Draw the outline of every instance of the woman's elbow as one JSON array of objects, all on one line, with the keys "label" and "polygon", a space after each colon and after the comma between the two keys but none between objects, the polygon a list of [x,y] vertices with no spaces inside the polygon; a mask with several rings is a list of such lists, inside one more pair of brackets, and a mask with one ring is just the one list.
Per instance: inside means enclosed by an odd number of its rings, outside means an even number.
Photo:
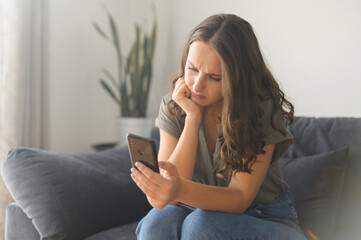
[{"label": "woman's elbow", "polygon": [[230,212],[234,213],[235,214],[242,214],[247,210],[251,203],[245,199],[243,192],[239,191],[236,191],[236,197],[234,197],[235,202],[234,203],[230,210]]},{"label": "woman's elbow", "polygon": [[241,215],[242,214],[248,209],[241,204],[240,204],[238,205],[232,209],[231,208],[230,213],[237,214]]}]

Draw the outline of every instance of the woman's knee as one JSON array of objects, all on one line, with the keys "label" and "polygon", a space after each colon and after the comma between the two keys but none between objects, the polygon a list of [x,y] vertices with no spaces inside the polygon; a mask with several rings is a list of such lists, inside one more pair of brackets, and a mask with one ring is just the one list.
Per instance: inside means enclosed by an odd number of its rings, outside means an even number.
[{"label": "woman's knee", "polygon": [[203,210],[197,209],[186,217],[183,223],[181,234],[182,239],[186,240],[189,239],[205,239],[209,240],[216,239],[273,239],[303,239],[301,234],[285,225],[277,222],[268,221],[244,214],[233,214]]},{"label": "woman's knee", "polygon": [[152,209],[139,223],[136,230],[137,239],[171,239],[180,235],[180,229],[183,221],[189,213],[189,211],[179,207],[170,205],[160,210],[158,209]]},{"label": "woman's knee", "polygon": [[214,230],[218,227],[215,226],[214,217],[214,212],[198,209],[193,212],[187,216],[183,223],[182,227],[181,234],[182,239],[222,239],[217,230]]}]

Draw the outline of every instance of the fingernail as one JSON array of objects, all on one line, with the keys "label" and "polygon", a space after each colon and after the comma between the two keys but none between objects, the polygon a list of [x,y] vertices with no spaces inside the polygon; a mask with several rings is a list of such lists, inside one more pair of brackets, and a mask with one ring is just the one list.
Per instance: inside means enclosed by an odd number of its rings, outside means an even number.
[{"label": "fingernail", "polygon": [[134,170],[136,169],[132,168],[129,170],[133,173],[136,171]]},{"label": "fingernail", "polygon": [[136,167],[139,167],[139,163],[137,161],[135,164]]},{"label": "fingernail", "polygon": [[131,178],[134,178],[134,175],[132,174],[130,174]]},{"label": "fingernail", "polygon": [[165,162],[160,161],[159,164],[163,166],[165,165]]}]

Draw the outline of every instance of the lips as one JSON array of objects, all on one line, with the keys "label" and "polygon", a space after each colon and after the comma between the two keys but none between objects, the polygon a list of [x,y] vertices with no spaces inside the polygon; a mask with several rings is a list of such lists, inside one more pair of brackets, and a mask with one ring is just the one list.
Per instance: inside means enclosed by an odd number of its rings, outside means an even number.
[{"label": "lips", "polygon": [[191,90],[191,95],[193,98],[201,100],[207,98],[205,96],[199,95],[195,93],[192,91]]}]

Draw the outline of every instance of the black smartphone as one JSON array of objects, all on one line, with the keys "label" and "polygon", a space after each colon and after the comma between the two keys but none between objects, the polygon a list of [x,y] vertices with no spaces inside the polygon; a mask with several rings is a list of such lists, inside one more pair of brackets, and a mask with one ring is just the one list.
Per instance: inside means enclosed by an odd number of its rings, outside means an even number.
[{"label": "black smartphone", "polygon": [[136,135],[128,133],[126,136],[127,138],[128,147],[132,164],[133,168],[136,168],[135,163],[139,161],[140,162],[146,166],[154,171],[159,173],[159,169],[158,165],[156,148],[155,145],[154,141],[148,138],[143,137]]}]

